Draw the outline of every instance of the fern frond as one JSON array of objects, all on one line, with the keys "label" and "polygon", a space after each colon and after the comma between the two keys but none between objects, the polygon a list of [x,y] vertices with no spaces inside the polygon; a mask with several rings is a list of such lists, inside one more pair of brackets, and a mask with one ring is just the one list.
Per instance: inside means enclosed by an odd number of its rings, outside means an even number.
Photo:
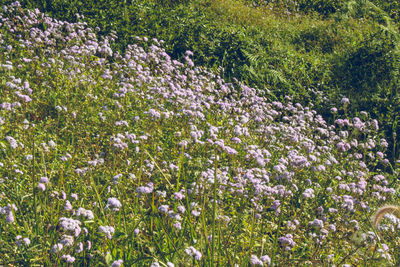
[{"label": "fern frond", "polygon": [[250,65],[258,66],[259,62],[259,56],[260,58],[259,54],[255,53],[251,53],[247,51],[243,51],[243,53],[247,60],[249,61]]},{"label": "fern frond", "polygon": [[288,82],[285,77],[283,73],[280,71],[273,69],[268,69],[266,75],[268,81],[273,83],[274,84],[282,83],[283,84],[288,84]]}]

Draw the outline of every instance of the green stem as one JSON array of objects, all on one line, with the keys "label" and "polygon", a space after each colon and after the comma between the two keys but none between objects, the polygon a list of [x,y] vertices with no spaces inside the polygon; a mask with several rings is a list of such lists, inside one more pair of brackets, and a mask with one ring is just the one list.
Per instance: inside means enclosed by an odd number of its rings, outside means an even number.
[{"label": "green stem", "polygon": [[37,218],[37,203],[36,196],[35,183],[36,185],[35,176],[35,145],[34,134],[34,130],[33,128],[32,141],[32,179],[32,183],[34,206],[35,224],[35,233],[37,236],[38,232],[38,226],[39,224]]},{"label": "green stem", "polygon": [[180,185],[180,178],[182,174],[183,170],[183,166],[184,152],[184,146],[182,145],[181,155],[180,156],[179,163],[179,167],[177,179],[176,186],[176,191],[179,191]]},{"label": "green stem", "polygon": [[282,209],[280,211],[279,221],[278,223],[277,230],[274,241],[274,247],[273,252],[271,258],[271,266],[273,266],[278,246],[278,240],[280,232],[280,229],[283,217],[283,205],[281,205]]},{"label": "green stem", "polygon": [[217,192],[217,185],[218,181],[217,177],[218,163],[218,157],[217,152],[216,150],[215,157],[214,178],[214,188],[213,205],[213,209],[212,228],[212,249],[211,262],[211,266],[214,266],[214,256],[215,238],[215,226],[216,210]]},{"label": "green stem", "polygon": [[255,215],[253,210],[252,212],[252,217],[251,228],[250,241],[249,252],[248,259],[252,258],[251,257],[251,254],[253,246],[254,238],[253,240],[254,234],[254,227]]},{"label": "green stem", "polygon": [[93,176],[92,172],[90,170],[90,177],[93,189],[94,189],[96,196],[99,207],[103,216],[103,219],[106,220],[106,218],[103,207],[101,198],[99,193],[97,189],[97,184],[96,184],[94,179]]}]

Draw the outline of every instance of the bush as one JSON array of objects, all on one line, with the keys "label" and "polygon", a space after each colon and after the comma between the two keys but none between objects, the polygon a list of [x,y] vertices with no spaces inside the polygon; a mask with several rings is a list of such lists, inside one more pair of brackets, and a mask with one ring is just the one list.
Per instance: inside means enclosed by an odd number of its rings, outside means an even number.
[{"label": "bush", "polygon": [[302,48],[308,53],[312,51],[314,52],[321,53],[329,54],[335,51],[336,47],[341,46],[341,41],[342,41],[335,30],[336,25],[319,25],[307,28],[300,30],[298,34],[293,38],[293,43],[297,46]]},{"label": "bush", "polygon": [[371,0],[371,2],[378,6],[388,14],[394,21],[399,22],[400,22],[400,2],[396,0]]},{"label": "bush", "polygon": [[383,11],[367,1],[350,1],[347,7],[342,10],[342,15],[350,16],[361,19],[372,19],[379,23],[367,34],[361,42],[358,42],[347,50],[345,50],[337,57],[333,59],[332,80],[332,86],[339,88],[338,91],[356,100],[352,108],[349,112],[353,114],[358,110],[366,110],[371,111],[372,116],[380,120],[387,137],[390,142],[392,148],[389,153],[392,161],[395,161],[400,155],[396,145],[400,140],[396,133],[400,130],[399,126],[398,89],[400,85],[399,74],[400,63],[399,34],[394,24],[384,11]]},{"label": "bush", "polygon": [[379,91],[379,88],[387,88],[390,83],[397,76],[397,68],[396,64],[398,61],[396,50],[396,41],[384,31],[380,31],[370,35],[364,40],[357,45],[350,51],[345,51],[342,56],[337,58],[337,63],[334,72],[333,79],[340,88],[344,88],[342,92],[356,98],[362,98],[375,92]]},{"label": "bush", "polygon": [[325,16],[331,15],[339,10],[344,1],[342,0],[318,0],[314,1],[302,0],[277,0],[279,1],[271,0],[245,0],[245,2],[251,5],[256,6],[271,6],[271,7],[292,12],[312,13],[314,12],[319,14]]}]

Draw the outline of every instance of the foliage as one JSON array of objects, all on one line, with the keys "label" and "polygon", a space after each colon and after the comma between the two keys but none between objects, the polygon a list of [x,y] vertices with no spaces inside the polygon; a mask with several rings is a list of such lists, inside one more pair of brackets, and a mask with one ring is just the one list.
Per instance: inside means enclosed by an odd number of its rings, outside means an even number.
[{"label": "foliage", "polygon": [[385,32],[377,32],[367,37],[366,40],[355,46],[353,51],[349,51],[340,58],[339,57],[334,76],[335,81],[341,88],[345,88],[345,93],[352,97],[359,98],[365,96],[371,95],[371,93],[379,91],[378,87],[387,88],[391,81],[396,78],[397,72],[397,68],[396,64],[398,61],[396,51],[396,43],[386,35],[383,39],[381,35]]},{"label": "foliage", "polygon": [[392,148],[390,152],[393,161],[398,158],[399,152],[396,146],[400,138],[395,134],[399,131],[398,124],[398,100],[400,51],[399,48],[399,34],[396,25],[384,11],[368,1],[349,1],[338,16],[341,19],[350,17],[376,21],[378,26],[364,37],[364,40],[357,42],[349,49],[340,53],[338,57],[334,59],[333,79],[335,86],[339,87],[341,92],[357,100],[351,112],[356,112],[356,110],[368,110],[373,111],[374,117],[379,118],[383,125],[387,137],[390,141]]},{"label": "foliage", "polygon": [[395,0],[385,0],[387,1],[381,0],[372,0],[373,3],[378,6],[388,14],[394,21],[399,22],[400,22],[400,2]]},{"label": "foliage", "polygon": [[299,0],[245,0],[245,2],[251,5],[256,6],[266,6],[272,8],[283,10],[287,12],[295,12],[310,13],[315,12],[321,15],[327,16],[332,14],[338,11],[341,7],[341,5],[346,1],[340,0],[319,0],[315,1]]}]

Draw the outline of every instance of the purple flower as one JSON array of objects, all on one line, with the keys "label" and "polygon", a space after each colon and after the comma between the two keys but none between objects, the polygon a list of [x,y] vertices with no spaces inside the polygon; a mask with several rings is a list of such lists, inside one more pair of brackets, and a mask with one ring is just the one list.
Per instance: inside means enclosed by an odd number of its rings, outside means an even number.
[{"label": "purple flower", "polygon": [[311,221],[309,224],[314,227],[317,228],[322,228],[324,225],[323,221],[318,219],[314,219],[314,221]]},{"label": "purple flower", "polygon": [[168,205],[161,205],[158,209],[159,212],[162,213],[168,213],[169,208]]},{"label": "purple flower", "polygon": [[63,245],[64,247],[67,246],[73,246],[74,242],[74,238],[71,236],[67,235],[63,235],[62,238],[59,243]]},{"label": "purple flower", "polygon": [[63,249],[63,245],[59,243],[58,243],[54,245],[53,246],[50,251],[52,254],[53,252],[53,254],[58,252],[62,250]]},{"label": "purple flower", "polygon": [[83,250],[83,243],[81,242],[79,242],[76,251],[75,249],[75,253],[79,253],[78,254],[82,252]]},{"label": "purple flower", "polygon": [[334,232],[336,231],[336,226],[333,224],[332,224],[328,226],[329,229]]},{"label": "purple flower", "polygon": [[60,227],[66,231],[70,231],[74,232],[74,235],[77,236],[79,235],[81,231],[81,226],[80,228],[81,223],[80,221],[69,218],[67,218],[63,217],[59,219],[58,223]]},{"label": "purple flower", "polygon": [[30,245],[31,242],[29,238],[23,238],[23,242],[24,242],[26,246]]},{"label": "purple flower", "polygon": [[202,256],[201,252],[196,250],[193,246],[189,246],[191,247],[185,249],[185,253],[190,256],[191,256],[196,260],[198,261],[201,260]]},{"label": "purple flower", "polygon": [[290,234],[285,234],[287,235],[278,238],[278,242],[283,246],[288,247],[294,247],[296,244],[297,243],[293,241],[293,236]]},{"label": "purple flower", "polygon": [[119,179],[122,177],[122,174],[119,174],[115,175],[112,179],[113,184],[117,184]]},{"label": "purple flower", "polygon": [[190,213],[195,217],[196,217],[200,216],[201,212],[194,210]]},{"label": "purple flower", "polygon": [[272,210],[276,210],[280,205],[280,201],[279,200],[275,200],[271,206],[270,209]]},{"label": "purple flower", "polygon": [[6,215],[6,222],[9,223],[14,223],[15,221],[14,215],[11,209],[10,205],[9,205],[4,208],[1,208],[4,210],[0,210],[0,213],[5,213]]},{"label": "purple flower", "polygon": [[379,124],[377,120],[375,119],[373,120],[372,120],[370,124],[371,124],[372,129],[377,130],[379,130]]},{"label": "purple flower", "polygon": [[197,260],[197,261],[201,260],[202,256],[201,252],[200,251],[196,251],[194,255],[195,260]]},{"label": "purple flower", "polygon": [[22,240],[22,236],[18,235],[17,237],[16,235],[17,242],[15,243],[19,246],[22,246],[20,245],[25,244],[27,246],[29,246],[31,242],[29,238],[23,238]]},{"label": "purple flower", "polygon": [[259,259],[256,255],[251,255],[251,257],[250,261],[251,265],[258,266],[262,266],[264,265],[263,261]]},{"label": "purple flower", "polygon": [[177,207],[178,211],[178,212],[183,213],[186,211],[185,207],[181,205]]},{"label": "purple flower", "polygon": [[99,229],[100,232],[106,234],[106,235],[108,239],[112,239],[112,235],[114,234],[115,230],[112,226],[100,226]]},{"label": "purple flower", "polygon": [[314,189],[310,188],[309,188],[305,190],[302,195],[304,199],[310,198],[314,198],[315,197],[314,193]]},{"label": "purple flower", "polygon": [[178,230],[181,230],[182,227],[180,222],[178,221],[174,223],[173,226],[175,228]]},{"label": "purple flower", "polygon": [[85,217],[90,220],[94,219],[94,215],[92,211],[91,210],[87,210],[81,207],[76,211],[76,215],[77,217],[81,216]]},{"label": "purple flower", "polygon": [[64,210],[65,210],[69,211],[73,209],[73,208],[70,202],[67,200],[64,206]]},{"label": "purple flower", "polygon": [[41,177],[40,179],[40,183],[47,184],[49,181],[50,180],[46,177]]},{"label": "purple flower", "polygon": [[348,98],[345,97],[341,99],[341,104],[349,104],[350,102]]},{"label": "purple flower", "polygon": [[37,187],[38,187],[39,190],[44,191],[46,190],[46,188],[45,184],[41,183],[39,183]]},{"label": "purple flower", "polygon": [[127,127],[129,126],[128,123],[129,122],[123,121],[116,121],[115,124],[117,126],[122,126],[123,125]]},{"label": "purple flower", "polygon": [[111,197],[113,198],[108,198],[106,208],[110,208],[115,211],[119,211],[119,210],[122,206],[121,202],[116,198]]},{"label": "purple flower", "polygon": [[182,192],[177,192],[175,193],[174,194],[174,199],[179,200],[181,200],[185,197],[184,194],[180,193]]},{"label": "purple flower", "polygon": [[7,136],[6,139],[12,149],[16,149],[18,147],[18,143],[17,142],[13,137],[9,136]]},{"label": "purple flower", "polygon": [[118,260],[113,262],[111,266],[112,267],[120,267],[122,265],[123,261],[124,260],[120,259]]},{"label": "purple flower", "polygon": [[136,190],[140,197],[140,194],[149,194],[153,192],[154,186],[153,188],[153,183],[149,182],[146,186],[141,186],[136,189],[138,190]]},{"label": "purple flower", "polygon": [[261,256],[260,259],[262,262],[268,265],[272,264],[271,263],[271,260],[269,256],[267,255],[263,255],[265,256]]}]

